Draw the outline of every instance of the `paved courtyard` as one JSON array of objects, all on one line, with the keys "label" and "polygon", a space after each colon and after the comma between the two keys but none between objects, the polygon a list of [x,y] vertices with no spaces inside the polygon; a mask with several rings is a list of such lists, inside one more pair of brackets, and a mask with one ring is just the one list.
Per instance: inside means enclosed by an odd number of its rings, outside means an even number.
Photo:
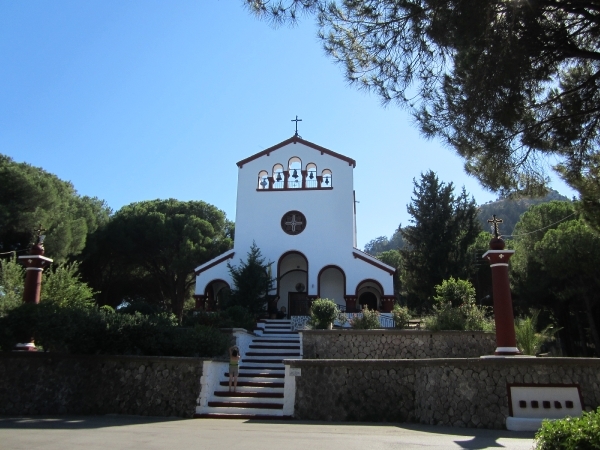
[{"label": "paved courtyard", "polygon": [[267,450],[271,449],[302,450],[314,450],[321,449],[334,450],[441,449],[532,449],[533,433],[520,433],[492,430],[467,429],[401,424],[329,423],[292,421],[276,422],[249,421],[245,420],[185,419],[109,415],[111,416],[0,417],[0,446],[1,450],[135,449],[160,449],[197,448],[215,450]]}]

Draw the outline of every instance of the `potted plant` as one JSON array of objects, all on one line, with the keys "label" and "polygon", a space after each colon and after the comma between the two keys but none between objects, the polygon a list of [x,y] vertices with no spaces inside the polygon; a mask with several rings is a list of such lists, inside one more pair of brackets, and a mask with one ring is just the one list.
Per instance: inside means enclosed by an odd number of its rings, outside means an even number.
[{"label": "potted plant", "polygon": [[310,311],[311,323],[316,329],[332,329],[333,323],[339,316],[340,312],[336,303],[329,299],[320,299],[320,298],[313,301]]}]

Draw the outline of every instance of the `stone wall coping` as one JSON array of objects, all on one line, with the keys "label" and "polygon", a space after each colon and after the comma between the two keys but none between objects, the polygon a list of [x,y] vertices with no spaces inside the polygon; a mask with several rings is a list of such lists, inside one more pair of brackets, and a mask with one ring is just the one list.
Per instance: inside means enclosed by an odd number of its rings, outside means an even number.
[{"label": "stone wall coping", "polygon": [[528,366],[551,366],[555,365],[566,366],[592,366],[600,368],[600,358],[569,358],[565,357],[523,358],[524,357],[510,358],[441,358],[419,359],[304,359],[300,360],[288,359],[284,359],[284,364],[292,367],[296,367],[300,368],[304,367],[323,366],[338,367],[343,366],[358,366],[368,368],[375,366],[384,368],[398,366],[465,366],[469,367],[474,366]]},{"label": "stone wall coping", "polygon": [[373,335],[381,334],[400,335],[404,334],[409,335],[462,335],[460,334],[469,335],[495,335],[495,332],[477,331],[460,331],[452,330],[436,331],[408,329],[370,329],[366,330],[360,329],[336,329],[332,330],[299,330],[299,333],[303,333],[315,335],[333,335],[336,333],[340,334]]},{"label": "stone wall coping", "polygon": [[91,361],[98,360],[116,360],[125,361],[127,360],[139,362],[150,361],[155,362],[188,363],[216,359],[205,357],[181,357],[159,356],[120,355],[107,355],[103,354],[93,355],[83,355],[54,352],[0,352],[0,359],[8,359],[23,358],[68,360],[75,359]]},{"label": "stone wall coping", "polygon": [[222,332],[229,333],[238,332],[242,332],[253,335],[253,333],[251,333],[247,330],[243,328],[220,328],[221,333]]}]

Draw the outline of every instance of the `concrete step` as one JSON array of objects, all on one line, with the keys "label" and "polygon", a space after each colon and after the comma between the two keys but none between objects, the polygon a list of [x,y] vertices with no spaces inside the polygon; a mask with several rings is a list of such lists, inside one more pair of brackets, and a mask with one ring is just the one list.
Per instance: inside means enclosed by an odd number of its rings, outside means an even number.
[{"label": "concrete step", "polygon": [[273,351],[266,350],[257,351],[247,352],[245,356],[252,357],[277,357],[275,356],[284,357],[288,357],[300,356],[300,352],[288,351],[289,352],[284,351],[272,350]]},{"label": "concrete step", "polygon": [[195,418],[201,419],[205,418],[210,419],[233,419],[256,420],[291,420],[294,418],[292,416],[288,416],[273,414],[253,414],[231,413],[204,413],[198,414],[198,413],[193,416]]},{"label": "concrete step", "polygon": [[[284,388],[284,382],[260,381],[238,381],[237,386],[240,387],[252,387],[273,388]],[[228,386],[228,381],[222,381],[218,384],[221,386]]]},{"label": "concrete step", "polygon": [[264,335],[272,336],[277,335],[288,336],[292,335],[296,335],[299,334],[295,331],[272,330],[264,329],[263,334]]},{"label": "concrete step", "polygon": [[283,392],[268,392],[246,391],[239,391],[233,392],[222,390],[224,391],[215,391],[215,396],[219,397],[242,398],[263,398],[261,399],[270,398],[283,398],[284,396]]},{"label": "concrete step", "polygon": [[270,370],[277,371],[283,371],[285,366],[281,363],[263,363],[261,364],[242,364],[238,367],[240,371],[249,371],[253,370],[262,371],[267,370],[272,371]]},{"label": "concrete step", "polygon": [[[244,378],[262,378],[260,379],[269,378],[277,379],[280,378],[284,378],[284,374],[282,373],[275,373],[245,372],[240,372],[238,376],[238,380],[240,380]],[[229,373],[227,371],[224,375],[228,378],[229,377]]]},{"label": "concrete step", "polygon": [[299,337],[297,338],[276,339],[270,338],[257,338],[253,339],[252,343],[255,344],[263,344],[261,343],[276,345],[281,345],[300,344],[300,340]]},{"label": "concrete step", "polygon": [[[207,406],[205,407],[198,407],[196,414],[200,417],[205,414],[235,415],[241,416],[239,415],[250,416],[277,416],[282,417],[283,413],[282,409],[263,408],[243,407],[211,407]],[[222,418],[229,418],[227,417],[219,417]]]},{"label": "concrete step", "polygon": [[291,320],[287,319],[262,319],[258,321],[258,323],[275,324],[284,324],[292,326],[291,325]]},{"label": "concrete step", "polygon": [[300,350],[300,346],[298,345],[292,345],[270,344],[251,344],[248,348],[255,350]]},{"label": "concrete step", "polygon": [[258,402],[242,401],[213,401],[208,403],[209,407],[238,408],[267,409],[283,409],[283,403]]}]

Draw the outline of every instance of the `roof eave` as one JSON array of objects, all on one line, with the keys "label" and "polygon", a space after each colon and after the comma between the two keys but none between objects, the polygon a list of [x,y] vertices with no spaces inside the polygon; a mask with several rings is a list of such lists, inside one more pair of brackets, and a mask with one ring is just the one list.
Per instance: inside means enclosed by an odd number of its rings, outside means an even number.
[{"label": "roof eave", "polygon": [[327,154],[342,160],[346,162],[350,165],[355,168],[357,164],[355,160],[323,147],[303,139],[298,136],[292,136],[292,137],[273,146],[255,154],[236,163],[240,169],[246,164],[265,155],[267,156],[272,152],[289,144],[294,143],[292,144],[300,143],[321,152],[321,154]]}]

